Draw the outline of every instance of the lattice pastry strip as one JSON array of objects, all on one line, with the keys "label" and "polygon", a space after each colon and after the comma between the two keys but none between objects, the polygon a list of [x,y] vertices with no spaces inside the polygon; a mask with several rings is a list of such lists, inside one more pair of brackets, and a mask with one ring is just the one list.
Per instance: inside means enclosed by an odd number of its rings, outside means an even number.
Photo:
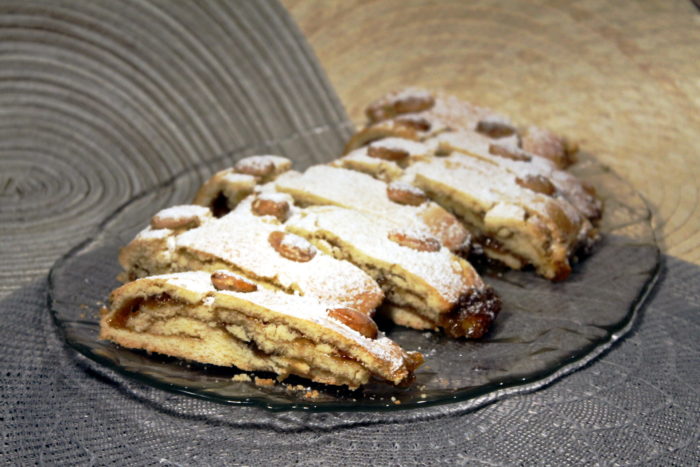
[{"label": "lattice pastry strip", "polygon": [[441,328],[452,337],[478,338],[484,334],[500,309],[500,302],[490,287],[485,284],[467,261],[452,253],[426,230],[420,230],[409,227],[400,227],[376,215],[335,206],[314,206],[297,211],[285,224],[287,230],[306,238],[320,249],[338,258],[350,261],[368,273],[382,286],[393,318],[398,324],[421,329],[430,328]]},{"label": "lattice pastry strip", "polygon": [[460,131],[477,132],[503,144],[513,145],[550,160],[559,168],[565,168],[574,161],[574,155],[577,149],[575,145],[547,130],[532,126],[522,129],[515,126],[510,119],[487,108],[479,107],[450,95],[438,92],[433,93],[420,89],[410,88],[390,93],[367,106],[368,125],[353,136],[346,146],[346,153],[376,140],[387,137],[398,137],[418,141],[422,141],[447,131]]},{"label": "lattice pastry strip", "polygon": [[401,183],[387,184],[366,174],[346,169],[322,165],[310,167],[305,173],[279,178],[275,183],[276,189],[294,196],[295,202],[303,206],[314,205],[333,205],[371,214],[381,218],[400,227],[427,230],[451,251],[463,254],[467,251],[471,235],[455,217],[437,204],[429,201],[423,193],[413,187]]},{"label": "lattice pastry strip", "polygon": [[123,278],[130,280],[150,275],[182,271],[227,269],[264,283],[267,287],[298,294],[310,296],[369,314],[382,302],[383,294],[372,278],[350,263],[338,260],[321,252],[304,240],[286,233],[279,220],[281,206],[285,206],[288,214],[291,205],[289,195],[268,193],[246,198],[234,211],[218,219],[209,216],[201,225],[186,230],[154,229],[150,227],[139,233],[120,253],[120,262],[125,271]]},{"label": "lattice pastry strip", "polygon": [[455,214],[473,233],[487,255],[517,269],[529,264],[534,265],[538,273],[547,278],[557,280],[565,279],[571,271],[569,259],[582,244],[587,244],[595,237],[595,228],[565,199],[557,199],[521,182],[514,174],[505,168],[481,159],[455,153],[445,157],[435,158],[428,162],[420,162],[407,169],[406,176],[416,185],[424,190],[430,197]]}]

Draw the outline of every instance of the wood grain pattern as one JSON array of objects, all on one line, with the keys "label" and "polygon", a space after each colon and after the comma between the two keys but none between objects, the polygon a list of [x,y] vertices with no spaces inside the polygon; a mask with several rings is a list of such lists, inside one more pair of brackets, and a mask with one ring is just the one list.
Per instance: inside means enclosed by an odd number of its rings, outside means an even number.
[{"label": "wood grain pattern", "polygon": [[578,140],[583,147],[632,183],[652,205],[665,252],[700,265],[700,17],[697,8],[688,0],[659,0],[650,2],[590,0],[574,2],[538,0],[497,1],[353,0],[310,2],[303,0],[283,0],[311,44],[354,122],[363,122],[362,106],[386,91],[409,84],[442,89],[511,115],[517,121],[541,124]]}]

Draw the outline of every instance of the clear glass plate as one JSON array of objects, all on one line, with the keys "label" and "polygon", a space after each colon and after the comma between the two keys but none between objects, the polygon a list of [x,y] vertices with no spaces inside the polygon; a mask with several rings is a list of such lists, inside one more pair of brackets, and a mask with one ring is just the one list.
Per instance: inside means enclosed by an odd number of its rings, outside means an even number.
[{"label": "clear glass plate", "polygon": [[[628,329],[658,272],[659,254],[647,205],[626,183],[590,157],[583,155],[573,171],[596,187],[605,207],[602,223],[603,239],[592,255],[578,264],[568,281],[554,284],[537,277],[531,272],[484,272],[486,279],[502,297],[505,306],[488,338],[475,342],[449,339],[433,332],[420,332],[380,323],[389,336],[407,349],[422,351],[427,361],[417,372],[416,380],[409,388],[397,388],[376,382],[355,391],[333,388],[296,378],[271,386],[258,386],[254,382],[232,381],[238,370],[183,362],[176,359],[123,348],[98,339],[99,310],[110,291],[119,285],[116,278],[120,270],[117,260],[118,250],[147,224],[153,213],[164,207],[188,202],[213,167],[195,168],[132,200],[112,214],[100,227],[98,232],[56,263],[50,274],[49,301],[55,322],[66,343],[85,356],[129,377],[163,389],[227,404],[257,405],[274,410],[380,410],[403,409],[486,397],[504,393],[513,388],[533,388],[580,366],[609,346]],[[275,378],[269,374],[258,374],[264,378]],[[303,390],[292,389],[297,385],[304,386]]]}]

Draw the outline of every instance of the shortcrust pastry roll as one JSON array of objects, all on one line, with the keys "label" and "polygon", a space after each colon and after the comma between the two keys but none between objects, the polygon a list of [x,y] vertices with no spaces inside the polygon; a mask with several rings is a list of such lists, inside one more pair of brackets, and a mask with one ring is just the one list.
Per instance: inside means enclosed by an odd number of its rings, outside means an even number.
[{"label": "shortcrust pastry roll", "polygon": [[531,264],[541,276],[554,280],[566,279],[571,271],[570,260],[577,250],[594,232],[590,222],[570,203],[564,198],[555,198],[542,192],[542,188],[534,184],[537,180],[521,179],[506,168],[487,160],[454,152],[450,156],[434,158],[428,162],[419,162],[407,169],[405,177],[426,192],[428,196],[453,213],[469,228],[484,251],[490,257],[496,259],[515,269]]},{"label": "shortcrust pastry roll", "polygon": [[439,155],[447,155],[453,152],[458,152],[497,165],[517,177],[521,185],[528,186],[532,189],[546,195],[558,198],[563,198],[576,208],[582,216],[592,221],[596,221],[602,216],[602,205],[600,201],[595,195],[595,191],[592,187],[566,171],[558,169],[550,160],[510,144],[496,142],[477,133],[461,132],[447,132],[439,135],[429,141],[430,146],[435,148],[435,153]]},{"label": "shortcrust pastry roll", "polygon": [[242,370],[275,372],[281,381],[289,375],[297,375],[321,383],[347,386],[354,389],[374,379],[404,386],[412,381],[414,369],[422,363],[424,357],[416,352],[406,352],[380,332],[370,318],[354,310],[339,307],[308,296],[301,296],[270,289],[265,285],[227,271],[206,272],[198,271],[146,277],[126,284],[112,292],[109,309],[105,309],[100,324],[100,337],[128,348],[144,350],[198,362],[223,366],[234,366]]},{"label": "shortcrust pastry roll", "polygon": [[477,106],[451,95],[414,88],[409,88],[387,94],[368,106],[366,112],[368,123],[366,127],[355,134],[346,145],[346,153],[375,140],[392,136],[421,141],[446,131],[465,131],[476,132],[503,143],[515,145],[525,150],[550,160],[559,168],[565,168],[573,163],[575,154],[578,149],[576,145],[547,130],[533,126],[522,129],[517,127],[509,118],[486,108]]},{"label": "shortcrust pastry roll", "polygon": [[451,251],[464,255],[468,252],[471,236],[468,230],[450,213],[435,203],[430,201],[422,190],[399,181],[388,184],[369,175],[351,170],[323,165],[309,167],[303,174],[279,177],[274,184],[278,191],[290,194],[300,206],[319,205],[333,205],[371,214],[379,217],[398,226],[422,230],[426,229]]},{"label": "shortcrust pastry roll", "polygon": [[479,338],[485,334],[500,308],[501,302],[490,287],[486,285],[467,261],[450,252],[427,230],[400,226],[377,215],[334,206],[314,206],[297,211],[286,223],[286,229],[307,239],[323,251],[353,263],[371,275],[381,286],[384,291],[391,318],[398,324],[420,329],[442,329],[451,337]]},{"label": "shortcrust pastry roll", "polygon": [[383,293],[371,277],[349,262],[341,261],[319,251],[304,239],[285,232],[281,222],[290,213],[291,197],[280,193],[268,193],[246,198],[230,213],[218,219],[209,216],[209,221],[185,230],[156,229],[150,226],[138,234],[120,253],[120,262],[125,271],[122,278],[130,280],[150,275],[193,270],[211,271],[226,269],[256,280],[268,287],[302,295],[311,296],[324,301],[355,309],[370,315],[383,299]]},{"label": "shortcrust pastry roll", "polygon": [[202,185],[195,197],[193,204],[209,207],[212,211],[215,217],[220,217],[234,209],[236,205],[255,190],[256,185],[270,182],[281,174],[291,170],[292,162],[285,157],[273,155],[257,155],[247,157],[240,160],[232,167],[223,170],[216,173]]}]

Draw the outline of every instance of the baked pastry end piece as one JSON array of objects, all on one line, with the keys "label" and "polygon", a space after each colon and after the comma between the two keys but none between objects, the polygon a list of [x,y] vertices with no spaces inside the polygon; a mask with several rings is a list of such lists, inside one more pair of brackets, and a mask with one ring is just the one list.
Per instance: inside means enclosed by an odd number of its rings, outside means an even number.
[{"label": "baked pastry end piece", "polygon": [[497,315],[500,311],[502,302],[491,287],[485,286],[482,288],[473,290],[461,295],[455,307],[451,312],[432,319],[418,313],[415,309],[388,302],[379,309],[379,313],[387,317],[396,324],[419,330],[443,330],[445,334],[453,338],[479,339],[488,333]]},{"label": "baked pastry end piece", "polygon": [[290,170],[293,163],[285,157],[272,155],[257,155],[241,159],[232,167],[218,172],[205,182],[196,194],[193,204],[209,207],[212,211],[215,217],[221,217],[235,208],[237,204],[254,191],[257,184],[263,184],[273,180],[278,176]]},{"label": "baked pastry end piece", "polygon": [[291,374],[329,385],[345,385],[354,389],[374,379],[400,385],[410,384],[415,369],[423,362],[422,354],[405,351],[381,333],[367,315],[310,298],[268,289],[248,279],[226,271],[219,271],[212,274],[199,271],[147,277],[126,284],[111,293],[110,308],[105,310],[100,323],[100,338],[112,341],[125,347],[145,350],[194,361],[222,366],[234,366],[247,371],[267,371],[277,373],[280,380]]}]

